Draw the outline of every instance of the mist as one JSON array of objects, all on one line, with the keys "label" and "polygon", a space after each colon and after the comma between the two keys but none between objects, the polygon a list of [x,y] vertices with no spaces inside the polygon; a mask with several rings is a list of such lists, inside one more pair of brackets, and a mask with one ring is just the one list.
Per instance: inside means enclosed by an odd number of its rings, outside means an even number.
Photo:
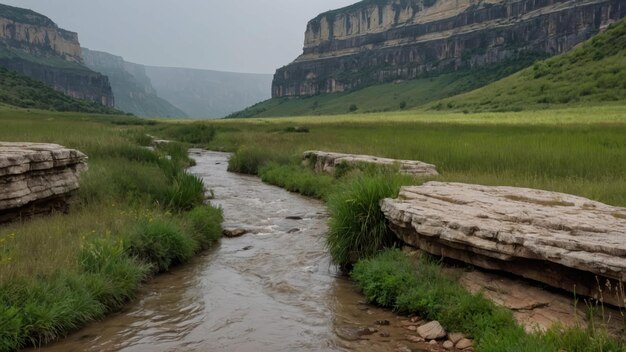
[{"label": "mist", "polygon": [[3,0],[5,4],[34,10],[48,16],[62,28],[79,33],[81,46],[122,56],[128,61],[154,66],[181,67],[237,72],[262,73],[272,73],[278,68],[289,63],[301,53],[307,22],[321,12],[349,5],[357,0],[221,0],[183,0],[177,1],[161,0]]}]

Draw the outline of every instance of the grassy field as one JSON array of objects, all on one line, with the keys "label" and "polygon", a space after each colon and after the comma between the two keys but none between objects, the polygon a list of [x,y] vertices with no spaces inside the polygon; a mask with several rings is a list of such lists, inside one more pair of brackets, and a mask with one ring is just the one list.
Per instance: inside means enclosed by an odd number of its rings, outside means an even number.
[{"label": "grassy field", "polygon": [[[576,194],[615,205],[626,206],[626,184],[623,177],[626,173],[626,105],[602,107],[506,113],[480,113],[476,114],[448,113],[406,112],[325,117],[230,120],[206,122],[217,129],[216,137],[207,145],[213,149],[235,151],[239,149],[265,154],[261,159],[297,160],[303,151],[314,149],[339,152],[367,154],[394,158],[420,160],[437,165],[443,180],[498,185],[524,186]],[[306,129],[308,133],[289,132],[295,127]]]},{"label": "grassy field", "polygon": [[46,111],[29,111],[4,107],[0,111],[0,141],[52,142],[81,150],[89,156],[89,170],[82,176],[81,188],[69,213],[0,226],[0,351],[12,351],[24,345],[36,345],[53,340],[84,324],[118,308],[134,295],[141,282],[156,273],[167,270],[172,266],[189,260],[197,251],[208,247],[221,236],[221,211],[202,204],[205,196],[202,181],[184,172],[183,168],[189,164],[186,145],[177,143],[167,145],[153,152],[140,146],[149,142],[145,137],[146,121],[130,117],[51,113]]}]

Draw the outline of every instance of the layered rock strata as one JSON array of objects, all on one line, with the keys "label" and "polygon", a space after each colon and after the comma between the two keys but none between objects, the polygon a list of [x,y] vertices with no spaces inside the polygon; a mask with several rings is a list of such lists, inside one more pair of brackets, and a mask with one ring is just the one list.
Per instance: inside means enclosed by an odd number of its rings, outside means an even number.
[{"label": "layered rock strata", "polygon": [[592,297],[617,306],[625,306],[624,283],[626,279],[626,208],[613,207],[577,196],[539,190],[510,187],[494,187],[454,183],[429,182],[421,186],[403,187],[397,199],[386,199],[381,202],[381,208],[397,236],[408,244],[432,254],[465,262],[481,268],[504,271],[569,291],[577,295]]},{"label": "layered rock strata", "polygon": [[272,88],[272,97],[306,96],[322,93],[341,92],[371,84],[415,78],[426,75],[480,67],[515,60],[529,62],[534,58],[563,53],[592,36],[605,27],[626,15],[626,6],[623,0],[386,0],[379,1],[365,0],[345,8],[324,13],[309,22],[306,30],[303,54],[292,63],[276,71]]},{"label": "layered rock strata", "polygon": [[49,213],[53,211],[66,211],[70,195],[79,188],[79,176],[87,167],[86,163],[87,157],[81,152],[54,144],[16,143],[0,142],[0,223],[44,213]]},{"label": "layered rock strata", "polygon": [[366,155],[347,154],[318,151],[306,151],[304,154],[305,163],[306,162],[313,166],[316,172],[323,172],[331,174],[335,174],[336,169],[343,164],[350,166],[355,166],[361,164],[367,164],[388,167],[398,167],[400,173],[423,177],[433,177],[439,175],[435,165],[425,163],[420,161],[408,160],[399,160]]},{"label": "layered rock strata", "polygon": [[51,20],[45,16],[30,10],[0,4],[0,66],[42,82],[56,90],[72,97],[96,102],[109,107],[114,107],[114,97],[107,77],[99,73],[92,71],[83,65],[80,46],[77,33],[71,32],[60,28]]}]

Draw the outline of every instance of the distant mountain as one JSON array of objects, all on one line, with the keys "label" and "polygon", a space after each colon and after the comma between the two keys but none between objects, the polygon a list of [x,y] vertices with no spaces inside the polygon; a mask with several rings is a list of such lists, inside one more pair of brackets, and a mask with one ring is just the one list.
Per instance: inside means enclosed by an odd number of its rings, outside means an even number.
[{"label": "distant mountain", "polygon": [[609,27],[606,31],[585,42],[578,47],[564,54],[542,61],[537,62],[532,66],[510,76],[479,89],[444,100],[436,104],[432,108],[475,112],[484,111],[512,111],[543,108],[569,104],[603,104],[615,102],[626,103],[626,19],[623,19]]},{"label": "distant mountain", "polygon": [[170,102],[185,112],[188,116],[213,118],[222,117],[251,105],[270,98],[272,75],[268,74],[258,74],[236,73],[194,69],[157,67],[145,66],[146,73],[159,96]]},{"label": "distant mountain", "polygon": [[88,100],[110,107],[114,106],[113,94],[107,77],[91,70],[83,65],[78,37],[76,33],[59,28],[55,23],[45,16],[30,10],[0,4],[0,66],[23,75],[44,83],[48,86],[73,98]]},{"label": "distant mountain", "polygon": [[115,100],[115,107],[126,112],[132,113],[139,116],[154,117],[171,117],[175,118],[188,116],[183,111],[164,99],[159,97],[150,80],[146,73],[144,66],[124,61],[122,57],[103,52],[90,50],[86,48],[82,48],[82,54],[85,65],[94,71],[99,72],[109,77]]}]

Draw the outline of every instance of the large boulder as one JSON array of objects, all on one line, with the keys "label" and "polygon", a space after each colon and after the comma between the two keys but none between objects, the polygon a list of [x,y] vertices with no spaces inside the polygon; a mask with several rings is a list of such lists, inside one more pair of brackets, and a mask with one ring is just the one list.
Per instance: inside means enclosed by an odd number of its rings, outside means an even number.
[{"label": "large boulder", "polygon": [[555,192],[513,187],[495,187],[455,183],[430,182],[421,186],[403,187],[397,199],[386,199],[381,202],[381,207],[392,228],[404,242],[432,254],[462,261],[482,268],[505,271],[531,279],[584,296],[594,297],[608,303],[620,306],[626,305],[624,294],[624,283],[626,279],[626,208],[614,207],[584,198]]},{"label": "large boulder", "polygon": [[366,155],[358,155],[319,151],[306,151],[304,154],[305,161],[314,166],[315,172],[322,172],[334,174],[338,166],[342,164],[353,166],[360,164],[369,164],[387,167],[392,167],[397,166],[401,173],[417,176],[426,177],[439,176],[435,165],[425,163],[420,161],[410,160],[399,160]]},{"label": "large boulder", "polygon": [[79,174],[85,170],[87,157],[81,152],[54,144],[18,143],[0,142],[0,223],[41,213],[48,213],[54,210],[65,211],[67,207],[67,201],[71,193],[79,188]]}]

